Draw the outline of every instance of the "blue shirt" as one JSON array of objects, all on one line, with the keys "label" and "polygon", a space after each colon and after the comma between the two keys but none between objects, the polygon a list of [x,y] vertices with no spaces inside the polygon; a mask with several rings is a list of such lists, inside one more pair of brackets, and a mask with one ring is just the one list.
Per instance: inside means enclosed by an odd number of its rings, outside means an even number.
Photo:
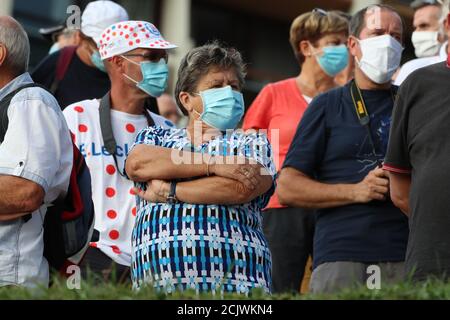
[{"label": "blue shirt", "polygon": [[[334,89],[317,97],[309,106],[300,123],[283,167],[292,167],[320,182],[329,184],[348,183],[353,184],[362,181],[367,174],[376,167],[378,161],[383,161],[387,148],[394,94],[391,90],[361,90],[370,118],[371,133],[376,147],[376,156],[373,153],[367,129],[360,124],[351,97],[349,84],[343,87]],[[408,234],[407,217],[389,200],[384,201],[375,201],[365,204],[356,204],[317,210],[317,217],[314,244],[314,267],[326,262],[343,261],[368,262],[404,261]]]}]

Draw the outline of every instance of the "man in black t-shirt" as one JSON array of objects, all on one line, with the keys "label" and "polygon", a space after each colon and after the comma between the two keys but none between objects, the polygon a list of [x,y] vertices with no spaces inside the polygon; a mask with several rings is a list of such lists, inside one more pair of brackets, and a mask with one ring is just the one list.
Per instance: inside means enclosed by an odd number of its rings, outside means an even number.
[{"label": "man in black t-shirt", "polygon": [[400,88],[394,111],[387,155],[384,168],[389,171],[392,201],[406,214],[410,216],[410,234],[406,258],[406,271],[408,275],[412,275],[412,279],[420,281],[432,276],[448,280],[450,276],[450,173],[449,166],[450,144],[450,97],[448,88],[450,83],[450,60],[417,70],[408,77]]},{"label": "man in black t-shirt", "polygon": [[[352,82],[343,87],[334,89],[319,96],[310,104],[300,123],[281,172],[277,191],[281,203],[286,205],[317,209],[314,243],[313,272],[310,284],[312,293],[331,292],[357,284],[362,285],[367,284],[377,288],[379,283],[392,282],[402,279],[408,232],[407,218],[388,198],[388,174],[379,167],[386,152],[390,122],[396,88],[392,87],[390,80],[400,62],[402,49],[402,22],[400,17],[392,8],[380,5],[366,8],[355,14],[350,23],[349,51],[356,59],[354,88],[360,96],[351,95]],[[363,110],[364,104],[370,118],[369,127],[361,125],[356,110]]]},{"label": "man in black t-shirt", "polygon": [[[33,80],[52,91],[59,104],[62,109],[75,102],[95,97],[99,98],[103,97],[110,88],[110,81],[105,71],[103,63],[100,58],[97,46],[99,44],[102,31],[114,23],[128,20],[128,15],[125,9],[119,5],[111,1],[95,1],[88,4],[81,17],[81,30],[77,31],[81,40],[79,45],[73,49],[66,47],[46,57],[36,68],[32,74]],[[60,69],[66,69],[61,80],[57,78],[58,63]],[[66,57],[66,63],[61,63],[63,53]],[[61,66],[67,64],[67,69]]]}]

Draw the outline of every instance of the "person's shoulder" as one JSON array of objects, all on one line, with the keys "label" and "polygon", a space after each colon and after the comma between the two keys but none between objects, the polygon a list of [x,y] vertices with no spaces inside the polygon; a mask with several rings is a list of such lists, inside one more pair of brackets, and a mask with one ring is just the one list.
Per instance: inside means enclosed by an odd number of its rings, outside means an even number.
[{"label": "person's shoulder", "polygon": [[[43,88],[39,86],[35,86],[31,87],[25,88],[17,92],[11,100],[11,105],[13,105],[17,102],[32,101],[37,101],[42,102],[42,104],[56,111],[61,111],[58,103],[54,96],[50,92]],[[28,79],[31,81],[31,78]]]},{"label": "person's shoulder", "polygon": [[90,99],[88,100],[84,100],[73,103],[67,106],[63,111],[64,116],[69,123],[72,120],[76,122],[79,121],[87,121],[89,122],[94,121],[99,118],[95,116],[98,114],[98,109],[100,105],[100,101],[97,99]]},{"label": "person's shoulder", "polygon": [[427,66],[431,64],[435,61],[434,57],[422,57],[424,58],[419,58],[413,59],[405,63],[402,67],[405,71],[413,70]]},{"label": "person's shoulder", "polygon": [[447,62],[445,61],[443,62],[435,63],[418,69],[412,72],[406,79],[402,85],[404,87],[416,84],[416,85],[429,84],[431,78],[442,74],[447,75],[447,73],[450,77],[450,71],[447,66]]},{"label": "person's shoulder", "polygon": [[289,88],[293,86],[293,83],[295,86],[295,78],[290,78],[282,80],[276,82],[272,82],[265,85],[264,85],[260,91],[259,95],[263,95],[265,96],[269,95],[273,95],[280,92],[284,92],[286,88]]},{"label": "person's shoulder", "polygon": [[297,88],[296,79],[294,78],[290,78],[282,80],[275,82],[273,82],[268,84],[261,90],[260,94],[273,96],[275,97],[279,95],[288,95],[292,94],[293,91],[298,91],[299,89]]},{"label": "person's shoulder", "polygon": [[150,111],[148,111],[154,122],[156,127],[157,126],[166,129],[170,129],[175,128],[175,125],[169,120],[157,114]]},{"label": "person's shoulder", "polygon": [[154,124],[156,125],[150,126],[148,126],[142,129],[141,130],[138,134],[138,135],[143,133],[146,134],[150,134],[160,136],[164,136],[169,135],[179,129],[173,128],[169,128],[158,125]]},{"label": "person's shoulder", "polygon": [[292,86],[296,82],[295,78],[290,78],[286,79],[271,83],[270,83],[265,87],[270,87],[274,89],[277,89],[284,88]]},{"label": "person's shoulder", "polygon": [[400,85],[415,71],[423,68],[443,61],[442,60],[439,56],[434,56],[432,57],[428,57],[418,58],[411,60],[407,62],[401,67],[399,72],[395,81],[395,84]]},{"label": "person's shoulder", "polygon": [[[436,62],[424,67],[420,69],[427,71],[425,72],[436,72],[441,73],[443,72],[448,73],[450,70],[450,69],[447,64],[447,61],[443,61],[439,62]],[[419,69],[418,71],[420,71]]]},{"label": "person's shoulder", "polygon": [[[346,85],[333,88],[318,95],[312,100],[308,107],[308,109],[316,108],[321,108],[325,109],[329,107],[338,106],[343,94],[345,90],[349,90],[350,83],[346,84]],[[331,98],[336,100],[338,101],[331,101],[334,103],[329,103]]]},{"label": "person's shoulder", "polygon": [[63,111],[63,113],[66,117],[75,115],[79,117],[85,116],[91,118],[90,114],[94,112],[98,113],[98,111],[100,103],[98,99],[87,99],[85,100],[79,101],[71,104],[66,107]]},{"label": "person's shoulder", "polygon": [[144,128],[139,131],[135,139],[136,142],[143,141],[150,138],[156,140],[161,141],[171,137],[177,136],[182,130],[182,129],[171,128],[163,127],[159,125],[152,125],[154,126],[149,126]]}]

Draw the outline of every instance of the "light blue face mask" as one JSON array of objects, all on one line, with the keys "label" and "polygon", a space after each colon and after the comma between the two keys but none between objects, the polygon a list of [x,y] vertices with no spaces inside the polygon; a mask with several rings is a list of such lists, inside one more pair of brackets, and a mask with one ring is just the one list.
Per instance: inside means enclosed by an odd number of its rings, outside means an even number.
[{"label": "light blue face mask", "polygon": [[206,124],[222,131],[229,129],[235,129],[241,120],[244,113],[244,102],[242,93],[232,90],[231,86],[226,86],[226,87],[210,89],[196,93],[201,96],[203,103],[203,111],[200,115],[200,119]]},{"label": "light blue face mask", "polygon": [[49,50],[48,54],[50,55],[51,54],[60,50],[59,44],[56,41],[51,47]]},{"label": "light blue face mask", "polygon": [[106,69],[100,55],[98,51],[94,51],[91,55],[91,60],[95,67],[104,72],[106,72]]},{"label": "light blue face mask", "polygon": [[316,58],[320,66],[325,73],[331,77],[334,77],[346,67],[348,63],[348,48],[344,45],[340,45],[336,46],[329,46],[322,48],[322,54],[317,53]]},{"label": "light blue face mask", "polygon": [[139,63],[126,58],[127,57],[121,56],[128,61],[135,64],[140,66],[142,75],[142,80],[139,82],[124,74],[124,76],[135,83],[136,83],[137,87],[151,96],[158,97],[162,95],[166,89],[168,84],[168,78],[169,70],[165,59],[162,59],[158,62],[153,62],[147,61]]}]

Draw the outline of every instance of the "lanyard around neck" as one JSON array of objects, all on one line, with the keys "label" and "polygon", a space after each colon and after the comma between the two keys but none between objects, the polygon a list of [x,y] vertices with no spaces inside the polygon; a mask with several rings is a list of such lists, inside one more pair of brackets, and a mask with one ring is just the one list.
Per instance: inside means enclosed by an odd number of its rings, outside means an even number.
[{"label": "lanyard around neck", "polygon": [[[377,148],[375,144],[375,140],[373,139],[372,132],[370,128],[370,117],[366,106],[360,90],[355,81],[356,80],[351,81],[350,91],[356,114],[357,114],[360,124],[365,127],[368,133],[368,137],[372,148],[372,153],[374,157],[377,161],[378,167],[381,167],[381,162],[378,158],[376,152]],[[395,97],[391,87],[391,93],[393,101],[395,101]]]}]

